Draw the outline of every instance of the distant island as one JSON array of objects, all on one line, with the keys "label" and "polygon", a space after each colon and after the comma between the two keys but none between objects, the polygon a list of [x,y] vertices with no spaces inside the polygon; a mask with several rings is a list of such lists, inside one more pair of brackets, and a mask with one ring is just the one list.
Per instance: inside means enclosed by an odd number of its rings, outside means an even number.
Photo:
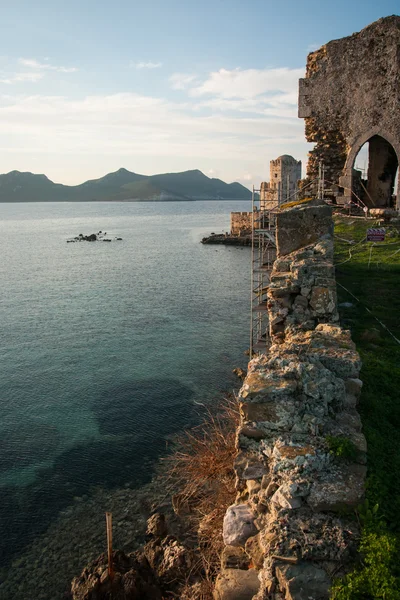
[{"label": "distant island", "polygon": [[205,200],[247,200],[251,199],[251,193],[247,188],[236,182],[228,184],[219,179],[208,177],[198,170],[192,170],[176,173],[170,173],[148,176],[137,174],[122,168],[117,171],[108,174],[101,178],[87,181],[79,185],[69,186],[55,183],[42,174],[35,174],[28,172],[12,171],[6,174],[0,175],[0,202],[56,202],[67,201],[71,202],[96,201],[182,201]]}]

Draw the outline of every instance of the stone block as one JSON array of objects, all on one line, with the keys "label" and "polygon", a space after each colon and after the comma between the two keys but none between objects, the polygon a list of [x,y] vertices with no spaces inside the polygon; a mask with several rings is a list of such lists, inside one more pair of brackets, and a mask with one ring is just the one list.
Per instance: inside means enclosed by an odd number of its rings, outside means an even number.
[{"label": "stone block", "polygon": [[289,272],[291,264],[291,260],[280,259],[276,259],[273,266],[273,272],[277,271],[278,272]]},{"label": "stone block", "polygon": [[254,523],[255,515],[247,504],[241,504],[228,507],[223,522],[223,540],[226,545],[239,546],[243,547],[248,538],[256,535],[258,531]]},{"label": "stone block", "polygon": [[310,493],[306,501],[314,511],[334,511],[341,510],[347,507],[355,508],[362,502],[365,491],[365,483],[366,467],[359,465],[352,465],[339,470],[331,476],[330,480],[317,482],[312,485]]},{"label": "stone block", "polygon": [[286,280],[286,285],[282,285],[282,283],[278,283],[275,285],[270,284],[268,292],[268,296],[275,299],[284,298],[292,294],[298,294],[300,291],[300,287],[295,284],[290,282],[290,280]]},{"label": "stone block", "polygon": [[263,431],[257,428],[252,426],[244,425],[239,429],[238,434],[254,440],[259,441],[265,437],[266,437],[266,433]]},{"label": "stone block", "polygon": [[266,422],[277,422],[279,419],[276,403],[272,402],[265,403],[241,403],[240,408],[241,412],[245,421]]},{"label": "stone block", "polygon": [[217,578],[213,595],[214,600],[252,600],[253,596],[258,592],[260,584],[258,577],[258,572],[254,569],[250,569],[246,571],[237,569],[223,569]]},{"label": "stone block", "polygon": [[300,306],[304,308],[306,308],[308,305],[308,300],[304,296],[300,295],[296,297],[293,304],[295,305],[293,306]]},{"label": "stone block", "polygon": [[277,230],[276,234],[278,257],[285,256],[299,249],[318,241],[324,235],[328,234],[333,235],[333,229],[332,212],[330,207],[324,203],[319,204],[311,203],[304,205],[299,205],[287,210],[283,211],[277,215]]},{"label": "stone block", "polygon": [[285,600],[328,600],[329,596],[330,580],[326,572],[322,569],[308,563],[300,563],[295,565],[285,565],[281,564],[276,567],[276,575],[278,579],[281,591],[285,593]]},{"label": "stone block", "polygon": [[360,432],[362,427],[361,418],[357,411],[353,410],[348,410],[337,414],[335,418],[336,422],[341,426],[347,428],[353,429],[355,431]]},{"label": "stone block", "polygon": [[324,366],[340,378],[345,380],[349,378],[357,377],[361,368],[361,360],[359,354],[355,351],[339,348],[330,347],[324,348],[312,349],[312,354],[318,358]]},{"label": "stone block", "polygon": [[290,510],[300,508],[302,504],[301,497],[294,495],[292,489],[293,486],[289,484],[282,484],[278,489],[271,498],[271,502],[281,508]]},{"label": "stone block", "polygon": [[247,376],[239,394],[242,399],[250,399],[256,397],[260,397],[265,402],[274,399],[275,396],[280,396],[294,392],[297,387],[296,381],[283,378],[275,379],[268,378],[259,371],[254,371]]},{"label": "stone block", "polygon": [[251,560],[251,564],[257,569],[261,569],[263,567],[264,557],[264,550],[261,544],[260,534],[258,534],[250,538],[246,541],[245,547],[245,551],[247,555]]},{"label": "stone block", "polygon": [[350,394],[346,394],[346,395],[343,401],[343,407],[345,410],[349,410],[354,409],[357,405],[358,402],[356,397]]},{"label": "stone block", "polygon": [[297,445],[295,446],[284,445],[280,446],[276,446],[274,450],[274,455],[276,454],[279,458],[283,458],[294,459],[298,456],[316,455],[315,448],[309,445],[305,446],[301,446]]},{"label": "stone block", "polygon": [[256,480],[246,480],[246,486],[250,496],[256,494],[260,491],[261,487],[260,481]]},{"label": "stone block", "polygon": [[275,283],[277,282],[281,282],[281,281],[285,282],[290,279],[292,274],[289,270],[285,272],[281,271],[276,271],[275,269],[271,272],[270,281]]},{"label": "stone block", "polygon": [[261,484],[261,489],[263,489],[263,490],[267,488],[271,481],[271,476],[269,475],[265,475],[262,477]]},{"label": "stone block", "polygon": [[311,306],[317,315],[332,314],[336,309],[336,295],[335,290],[333,290],[328,287],[314,286],[312,289],[310,298],[309,302]]},{"label": "stone block", "polygon": [[265,497],[268,498],[272,496],[276,492],[279,487],[279,485],[275,482],[270,482],[265,489]]},{"label": "stone block", "polygon": [[360,432],[354,431],[353,431],[348,434],[349,439],[351,440],[358,451],[365,454],[367,453],[367,444],[365,436]]},{"label": "stone block", "polygon": [[244,549],[245,548],[232,546],[229,545],[224,547],[221,556],[221,569],[239,569],[246,570],[249,568],[250,560]]},{"label": "stone block", "polygon": [[358,378],[350,378],[345,381],[345,385],[346,391],[347,393],[356,397],[358,399],[361,393],[363,382]]},{"label": "stone block", "polygon": [[244,480],[253,479],[261,479],[268,471],[265,464],[256,456],[246,452],[241,452],[236,458],[234,463],[234,467],[237,477]]}]

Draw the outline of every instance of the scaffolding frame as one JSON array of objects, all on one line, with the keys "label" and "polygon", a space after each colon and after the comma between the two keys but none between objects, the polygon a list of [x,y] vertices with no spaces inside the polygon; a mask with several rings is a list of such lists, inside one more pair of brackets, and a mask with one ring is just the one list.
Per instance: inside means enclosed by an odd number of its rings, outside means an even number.
[{"label": "scaffolding frame", "polygon": [[250,359],[254,354],[266,352],[269,346],[269,325],[267,300],[267,295],[273,263],[276,257],[276,215],[278,208],[278,204],[272,207],[266,205],[261,196],[261,191],[253,186],[252,193],[252,220],[251,269],[251,304],[250,339]]}]

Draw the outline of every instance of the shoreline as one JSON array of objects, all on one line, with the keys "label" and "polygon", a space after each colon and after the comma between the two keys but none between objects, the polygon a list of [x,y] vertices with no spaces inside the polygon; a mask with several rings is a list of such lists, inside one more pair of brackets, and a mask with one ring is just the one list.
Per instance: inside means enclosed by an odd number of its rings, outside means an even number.
[{"label": "shoreline", "polygon": [[75,497],[74,502],[60,512],[46,530],[14,557],[10,565],[0,569],[0,595],[3,600],[13,600],[17,597],[26,599],[33,598],[31,590],[37,590],[34,600],[50,600],[71,598],[70,591],[72,579],[79,574],[86,565],[94,560],[106,550],[105,511],[113,512],[114,521],[114,533],[115,547],[124,551],[133,552],[144,543],[147,519],[156,506],[164,506],[166,495],[158,484],[159,476],[156,471],[151,482],[137,488],[121,487],[109,490],[102,488],[95,489],[92,494]]}]

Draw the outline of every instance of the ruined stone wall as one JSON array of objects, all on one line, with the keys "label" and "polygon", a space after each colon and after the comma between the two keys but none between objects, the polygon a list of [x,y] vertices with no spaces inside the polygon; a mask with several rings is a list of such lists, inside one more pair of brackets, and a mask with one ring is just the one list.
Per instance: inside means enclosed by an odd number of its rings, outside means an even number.
[{"label": "ruined stone wall", "polygon": [[[314,179],[318,173],[318,164],[321,159],[327,168],[326,177],[335,193],[340,193],[350,199],[354,161],[361,147],[374,136],[380,136],[392,145],[398,162],[400,158],[400,51],[400,16],[391,16],[380,19],[359,32],[348,37],[330,42],[318,50],[308,55],[306,77],[299,82],[299,117],[305,118],[307,140],[316,144],[310,155],[307,170],[307,178]],[[384,164],[375,181],[386,180]]]},{"label": "ruined stone wall", "polygon": [[252,212],[230,212],[230,233],[235,236],[251,232],[252,226]]},{"label": "ruined stone wall", "polygon": [[[363,498],[366,467],[366,442],[361,430],[361,422],[356,408],[362,384],[359,378],[360,360],[349,333],[339,326],[333,259],[333,224],[329,206],[312,202],[281,212],[277,218],[277,237],[278,257],[274,264],[268,296],[271,345],[267,353],[255,357],[249,363],[247,376],[239,394],[241,422],[237,435],[238,454],[235,462],[237,493],[236,501],[226,512],[223,531],[225,547],[222,557],[221,572],[217,580],[214,594],[215,600],[302,600],[306,598],[328,599],[332,575],[339,576],[357,547],[357,526],[344,515],[343,509],[356,507]],[[329,439],[345,438],[354,452],[349,459],[339,458],[330,452]]]}]

